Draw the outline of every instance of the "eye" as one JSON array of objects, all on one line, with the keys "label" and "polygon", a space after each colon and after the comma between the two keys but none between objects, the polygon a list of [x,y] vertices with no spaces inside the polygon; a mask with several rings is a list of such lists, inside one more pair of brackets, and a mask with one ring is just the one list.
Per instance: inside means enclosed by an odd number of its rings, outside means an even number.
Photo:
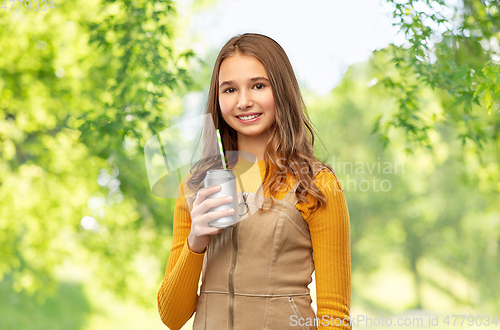
[{"label": "eye", "polygon": [[233,90],[235,89],[233,88],[228,88],[224,90],[224,93],[228,93],[228,91]]},{"label": "eye", "polygon": [[266,86],[260,83],[256,83],[258,84],[254,85],[254,87],[261,86],[260,88],[256,88],[258,89],[262,89]]}]

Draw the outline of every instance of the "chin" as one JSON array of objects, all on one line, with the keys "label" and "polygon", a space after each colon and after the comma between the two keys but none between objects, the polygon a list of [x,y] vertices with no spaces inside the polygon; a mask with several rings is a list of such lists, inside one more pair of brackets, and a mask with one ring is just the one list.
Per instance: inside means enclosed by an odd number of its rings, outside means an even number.
[{"label": "chin", "polygon": [[247,136],[257,136],[265,134],[267,134],[268,130],[267,129],[265,130],[260,129],[258,130],[246,130],[244,129],[239,131],[240,134],[243,134]]}]

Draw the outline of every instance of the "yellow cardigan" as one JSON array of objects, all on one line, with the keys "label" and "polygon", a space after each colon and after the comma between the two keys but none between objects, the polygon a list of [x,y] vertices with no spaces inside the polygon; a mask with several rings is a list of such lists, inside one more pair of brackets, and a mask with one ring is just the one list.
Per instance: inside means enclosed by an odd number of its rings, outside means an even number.
[{"label": "yellow cardigan", "polygon": [[[327,198],[327,205],[311,213],[307,208],[313,203],[307,194],[309,204],[298,202],[296,206],[309,226],[314,256],[316,285],[318,330],[334,327],[340,329],[351,329],[351,326],[334,326],[335,319],[350,318],[351,286],[351,272],[350,227],[348,209],[344,194],[336,178],[335,174],[328,170],[323,170],[317,176],[314,182]],[[191,222],[190,211],[187,205],[183,189],[181,184],[180,191],[182,197],[177,200],[174,213],[173,236],[172,247],[163,280],[157,296],[158,309],[163,323],[173,330],[181,328],[192,316],[196,307],[198,296],[198,286],[203,263],[204,253],[199,254],[190,250],[187,241],[191,228]],[[238,163],[233,170],[234,174],[240,176],[244,189],[238,185],[238,191],[256,192],[261,184],[265,174],[265,164],[263,160],[253,164],[246,161],[240,157]],[[281,191],[275,194],[275,199],[281,199],[286,195],[287,191]],[[287,174],[287,183],[292,187],[294,179],[292,174]],[[241,168],[247,168],[251,165],[251,169],[241,173]],[[344,324],[350,323],[346,319]],[[185,182],[189,176],[182,181]]]}]

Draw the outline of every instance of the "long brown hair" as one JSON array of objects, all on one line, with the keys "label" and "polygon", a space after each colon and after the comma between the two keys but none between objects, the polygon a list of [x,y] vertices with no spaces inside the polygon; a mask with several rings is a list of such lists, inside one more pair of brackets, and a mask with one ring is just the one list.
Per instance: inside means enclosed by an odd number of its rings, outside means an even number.
[{"label": "long brown hair", "polygon": [[[275,102],[276,120],[274,125],[270,129],[270,137],[265,152],[265,165],[264,190],[269,191],[272,201],[271,208],[275,200],[274,193],[281,187],[286,186],[286,171],[290,171],[300,183],[295,193],[300,202],[308,202],[305,194],[309,193],[316,201],[312,207],[312,211],[326,204],[326,197],[313,182],[313,166],[318,166],[332,170],[329,166],[318,161],[313,154],[313,148],[315,136],[292,66],[285,52],[279,44],[271,38],[264,35],[252,33],[246,33],[232,37],[222,48],[215,62],[211,80],[207,103],[206,114],[211,115],[215,128],[220,130],[221,140],[225,151],[238,151],[237,132],[225,122],[221,113],[219,102],[219,72],[221,64],[227,57],[237,54],[252,56],[259,60],[263,65],[269,78]],[[202,159],[190,169],[192,174],[186,184],[193,192],[203,188],[203,183],[207,170],[212,169],[222,168],[220,157],[208,156],[217,154],[217,139],[213,130],[206,129],[204,133],[206,142],[203,144]],[[236,153],[226,153],[228,168],[232,168],[236,163],[238,158]],[[271,164],[276,168],[287,170],[271,171]]]}]

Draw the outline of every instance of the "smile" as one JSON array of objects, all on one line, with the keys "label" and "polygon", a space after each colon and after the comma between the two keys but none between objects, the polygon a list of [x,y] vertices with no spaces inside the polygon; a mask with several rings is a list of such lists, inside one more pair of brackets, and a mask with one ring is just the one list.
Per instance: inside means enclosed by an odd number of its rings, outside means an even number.
[{"label": "smile", "polygon": [[259,114],[257,114],[249,116],[237,116],[238,119],[242,122],[251,122],[255,120],[261,116],[263,114],[261,113]]}]

